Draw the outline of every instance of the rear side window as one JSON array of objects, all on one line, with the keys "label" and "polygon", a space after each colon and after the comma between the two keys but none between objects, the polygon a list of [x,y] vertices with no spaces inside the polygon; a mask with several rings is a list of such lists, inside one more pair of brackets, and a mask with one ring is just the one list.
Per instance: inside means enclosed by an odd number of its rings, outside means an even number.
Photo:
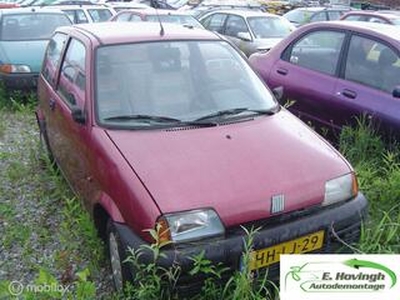
[{"label": "rear side window", "polygon": [[334,31],[322,30],[320,31],[316,31],[309,33],[293,44],[290,55],[286,55],[291,63],[316,71],[334,76],[338,64],[339,56],[346,33]]},{"label": "rear side window", "polygon": [[57,77],[57,69],[61,59],[61,54],[67,39],[67,35],[60,33],[56,33],[50,40],[46,49],[45,58],[43,66],[42,73],[45,79],[52,85],[54,85]]},{"label": "rear side window", "polygon": [[390,46],[366,37],[356,36],[355,34],[351,39],[346,62],[345,75],[345,79],[365,85],[391,94],[395,87],[400,84],[400,57]]},{"label": "rear side window", "polygon": [[79,40],[72,39],[67,49],[63,63],[62,62],[61,72],[58,90],[60,94],[64,100],[69,106],[73,106],[77,105],[78,107],[83,108],[84,101],[85,97],[86,74],[85,65],[86,54],[86,50],[83,44]]}]

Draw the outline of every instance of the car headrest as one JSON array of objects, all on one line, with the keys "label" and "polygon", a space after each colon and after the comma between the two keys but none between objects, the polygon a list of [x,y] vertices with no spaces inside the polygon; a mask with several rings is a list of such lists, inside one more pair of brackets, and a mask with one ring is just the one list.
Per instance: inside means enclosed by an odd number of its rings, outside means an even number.
[{"label": "car headrest", "polygon": [[398,59],[397,55],[389,48],[386,48],[382,50],[379,57],[379,64],[382,66],[389,66],[395,63]]}]

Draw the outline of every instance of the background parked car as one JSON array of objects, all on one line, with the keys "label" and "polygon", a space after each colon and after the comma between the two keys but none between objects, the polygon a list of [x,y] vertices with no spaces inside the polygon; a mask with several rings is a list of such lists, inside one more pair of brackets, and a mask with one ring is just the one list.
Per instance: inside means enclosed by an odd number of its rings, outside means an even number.
[{"label": "background parked car", "polygon": [[108,1],[110,2],[106,2],[104,5],[112,8],[117,12],[124,10],[135,9],[139,10],[148,9],[152,9],[151,7],[147,5],[142,3],[138,3],[133,1],[129,2],[115,1]]},{"label": "background parked car", "polygon": [[381,13],[378,11],[351,11],[344,14],[341,18],[341,20],[352,21],[361,21],[377,23],[390,24],[400,26],[400,15],[397,14]]},{"label": "background parked car", "polygon": [[59,10],[46,8],[11,8],[9,9],[0,10],[0,79],[8,89],[30,89],[36,87],[38,74],[41,68],[44,53],[49,39],[56,28],[60,26],[71,25],[71,22],[65,14]]},{"label": "background parked car", "polygon": [[396,26],[363,22],[336,21],[310,24],[297,30],[268,53],[255,55],[250,58],[251,63],[270,87],[283,86],[285,99],[295,100],[294,104],[290,109],[306,120],[311,120],[313,125],[338,130],[345,124],[354,124],[356,118],[366,114],[375,120],[380,129],[388,134],[400,132],[400,58],[400,32]]},{"label": "background parked car", "polygon": [[202,24],[196,19],[192,16],[183,11],[165,10],[161,10],[147,9],[145,10],[129,10],[121,11],[111,18],[110,21],[123,22],[138,22],[143,21],[154,22],[171,23],[184,25],[196,28],[203,28]]},{"label": "background parked car", "polygon": [[146,265],[155,261],[149,245],[155,242],[147,230],[158,228],[163,257],[155,262],[167,268],[175,264],[180,265],[180,277],[176,285],[187,291],[202,285],[203,274],[190,275],[194,262],[191,258],[201,255],[213,264],[227,268],[226,275],[240,268],[246,234],[241,226],[260,228],[254,236],[251,270],[268,269],[268,277],[277,280],[279,253],[329,252],[346,251],[344,246],[358,241],[367,201],[358,190],[355,173],[346,160],[318,135],[278,104],[271,93],[234,47],[213,32],[164,23],[164,33],[160,35],[160,25],[156,23],[111,22],[107,23],[75,25],[58,29],[52,38],[46,53],[38,88],[39,105],[37,111],[40,134],[74,190],[82,199],[93,217],[100,234],[107,242],[115,287],[120,290],[125,282],[135,277],[135,267],[124,262],[128,254],[127,248],[143,249],[139,261]]},{"label": "background parked car", "polygon": [[302,8],[297,8],[289,11],[282,16],[288,20],[297,27],[308,23],[322,21],[327,21],[338,20],[343,14],[352,9],[349,7],[300,7]]},{"label": "background parked car", "polygon": [[86,23],[90,23],[105,22],[109,20],[112,16],[116,14],[113,8],[97,5],[53,5],[52,7],[59,9],[66,13],[73,23],[77,24]]},{"label": "background parked car", "polygon": [[238,10],[227,10],[213,11],[200,17],[200,21],[206,29],[218,32],[229,39],[248,56],[257,51],[268,51],[283,38],[292,32],[296,28],[285,19],[279,16],[267,13],[245,10]]}]

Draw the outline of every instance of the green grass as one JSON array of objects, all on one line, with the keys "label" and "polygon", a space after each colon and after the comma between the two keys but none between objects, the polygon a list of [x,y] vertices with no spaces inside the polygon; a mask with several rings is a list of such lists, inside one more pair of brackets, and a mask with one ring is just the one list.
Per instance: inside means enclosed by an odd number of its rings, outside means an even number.
[{"label": "green grass", "polygon": [[400,206],[398,202],[400,198],[400,152],[398,147],[394,144],[386,145],[365,119],[363,119],[358,122],[357,128],[345,128],[341,134],[340,143],[340,150],[352,164],[357,172],[360,188],[369,201],[369,221],[364,225],[362,237],[359,247],[360,251],[364,253],[400,253]]}]

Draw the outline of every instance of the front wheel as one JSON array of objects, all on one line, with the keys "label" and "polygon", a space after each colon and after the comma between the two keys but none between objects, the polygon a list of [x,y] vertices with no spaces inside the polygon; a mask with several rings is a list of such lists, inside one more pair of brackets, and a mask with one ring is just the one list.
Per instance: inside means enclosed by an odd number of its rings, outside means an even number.
[{"label": "front wheel", "polygon": [[131,277],[128,266],[124,262],[126,258],[126,250],[123,246],[119,235],[112,220],[109,220],[107,226],[107,235],[108,251],[111,269],[112,273],[112,277],[115,289],[117,292],[123,291],[124,286],[126,282],[130,281]]}]

